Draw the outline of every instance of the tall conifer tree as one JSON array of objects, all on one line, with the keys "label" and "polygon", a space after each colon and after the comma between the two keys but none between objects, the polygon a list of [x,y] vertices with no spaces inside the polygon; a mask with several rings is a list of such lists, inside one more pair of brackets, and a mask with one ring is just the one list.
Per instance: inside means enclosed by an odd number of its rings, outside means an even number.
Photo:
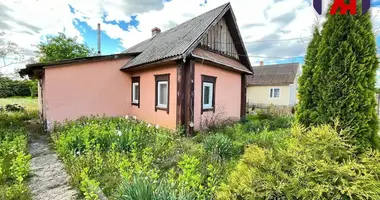
[{"label": "tall conifer tree", "polygon": [[353,142],[358,145],[360,151],[370,147],[379,147],[379,118],[376,112],[375,87],[376,79],[376,71],[378,68],[378,60],[376,56],[376,43],[369,12],[363,15],[361,13],[361,1],[357,2],[357,14],[353,16],[348,14],[344,15],[337,14],[333,15],[327,14],[327,20],[323,25],[321,41],[318,50],[317,63],[314,69],[313,82],[315,86],[316,104],[316,119],[313,119],[315,124],[323,124],[327,123],[336,125],[338,129],[348,129],[353,137]]},{"label": "tall conifer tree", "polygon": [[297,110],[296,115],[297,121],[306,126],[312,125],[316,115],[312,113],[314,113],[316,109],[316,103],[313,99],[318,94],[315,94],[315,87],[313,81],[313,71],[316,65],[317,59],[318,48],[321,38],[317,25],[314,29],[313,37],[307,49],[307,52],[305,58],[305,63],[302,67],[302,75],[299,80],[299,96],[300,100],[297,106]]}]

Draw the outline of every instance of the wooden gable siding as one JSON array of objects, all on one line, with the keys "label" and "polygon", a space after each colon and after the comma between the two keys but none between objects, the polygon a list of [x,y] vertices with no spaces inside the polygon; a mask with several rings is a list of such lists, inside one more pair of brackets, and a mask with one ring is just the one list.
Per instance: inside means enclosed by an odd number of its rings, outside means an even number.
[{"label": "wooden gable siding", "polygon": [[239,57],[232,38],[225,20],[223,17],[214,27],[212,27],[204,37],[201,42],[201,46],[220,52],[236,59],[239,59]]}]

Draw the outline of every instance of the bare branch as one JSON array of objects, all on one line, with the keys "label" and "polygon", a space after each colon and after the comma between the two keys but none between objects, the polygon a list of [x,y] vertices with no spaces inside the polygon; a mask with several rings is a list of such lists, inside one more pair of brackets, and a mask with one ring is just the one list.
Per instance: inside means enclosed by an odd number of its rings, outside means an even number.
[{"label": "bare branch", "polygon": [[[9,41],[0,41],[0,57],[2,61],[0,68],[3,68],[8,67],[15,64],[21,63],[25,61],[23,53],[23,51],[19,49],[17,44],[13,42]],[[5,34],[4,32],[0,32],[0,36],[4,36]]]}]

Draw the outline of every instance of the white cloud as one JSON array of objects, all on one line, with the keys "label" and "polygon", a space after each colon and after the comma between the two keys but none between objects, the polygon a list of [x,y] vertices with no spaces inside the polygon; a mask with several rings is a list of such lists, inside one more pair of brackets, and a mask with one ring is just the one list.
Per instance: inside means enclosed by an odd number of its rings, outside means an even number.
[{"label": "white cloud", "polygon": [[[151,37],[151,28],[158,27],[164,31],[207,11],[228,2],[228,0],[208,0],[206,5],[202,7],[198,6],[204,3],[204,0],[174,0],[167,2],[159,0],[64,0],[57,1],[49,0],[33,0],[7,1],[0,1],[0,31],[7,32],[7,39],[15,42],[22,48],[28,50],[30,55],[36,49],[30,45],[38,43],[44,35],[57,33],[65,28],[65,32],[70,36],[78,36],[79,40],[83,41],[81,34],[82,29],[77,30],[74,25],[76,19],[87,23],[93,30],[97,30],[97,23],[101,23],[102,30],[111,38],[120,39],[122,47],[127,48]],[[310,36],[312,32],[312,27],[316,20],[323,21],[323,16],[319,16],[314,10],[310,0],[230,0],[235,15],[243,38],[245,42],[250,42],[258,40],[278,40],[290,38],[301,38]],[[249,54],[266,57],[288,57],[303,56],[307,45],[307,39],[262,43],[245,43]],[[136,27],[130,27],[127,32],[117,25],[104,23],[103,18],[107,21],[121,21],[130,22],[133,15],[137,15],[136,19],[140,24]],[[374,21],[374,29],[380,27],[380,8],[371,8],[372,12],[376,17]],[[264,58],[251,57],[252,64],[256,63]],[[75,13],[70,12],[69,4],[75,9]],[[267,58],[268,63],[278,58]],[[115,47],[115,53],[123,50]],[[325,9],[328,3],[324,1]]]}]

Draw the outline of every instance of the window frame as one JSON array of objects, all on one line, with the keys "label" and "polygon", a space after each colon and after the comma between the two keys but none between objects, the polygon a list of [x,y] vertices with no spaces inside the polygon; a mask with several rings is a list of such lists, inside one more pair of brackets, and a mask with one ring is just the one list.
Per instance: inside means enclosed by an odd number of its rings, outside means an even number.
[{"label": "window frame", "polygon": [[[136,77],[132,77],[132,81],[131,96],[131,104],[137,106],[138,106],[139,109],[140,107],[140,93],[141,95],[140,90],[141,92],[140,77],[138,76]],[[137,102],[133,101],[135,100],[134,98],[135,94],[134,93],[135,89],[134,91],[134,86],[137,82],[138,86],[138,97]]]},{"label": "window frame", "polygon": [[[170,74],[161,74],[157,75],[153,75],[155,76],[155,110],[157,113],[157,110],[165,110],[169,115],[170,99]],[[159,105],[159,85],[163,83],[159,83],[162,82],[166,82],[167,86],[167,103],[166,107]]]},{"label": "window frame", "polygon": [[[201,77],[202,84],[201,85],[201,114],[203,114],[203,112],[211,111],[215,112],[215,105],[216,83],[217,77],[205,75],[202,74]],[[211,108],[207,107],[204,107],[204,91],[205,83],[208,84],[212,84],[211,103]]]},{"label": "window frame", "polygon": [[[276,87],[272,87],[274,88],[270,88],[269,91],[269,98],[272,99],[280,99],[281,89]],[[278,89],[278,97],[275,97],[275,90]],[[273,94],[272,96],[272,92],[273,90]]]}]

